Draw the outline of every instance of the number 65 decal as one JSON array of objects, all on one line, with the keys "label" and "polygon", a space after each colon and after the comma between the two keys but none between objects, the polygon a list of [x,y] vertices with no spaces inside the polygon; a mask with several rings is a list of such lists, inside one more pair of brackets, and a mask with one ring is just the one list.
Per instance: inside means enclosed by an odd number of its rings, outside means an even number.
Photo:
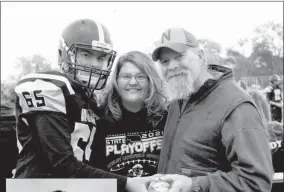
[{"label": "number 65 decal", "polygon": [[27,91],[23,92],[22,93],[23,96],[26,101],[26,102],[28,106],[28,107],[32,108],[30,107],[34,107],[34,103],[36,103],[36,106],[39,107],[46,106],[45,102],[44,97],[43,97],[36,95],[42,92],[42,90],[34,90],[33,93],[34,97],[32,97],[32,95],[28,92]]}]

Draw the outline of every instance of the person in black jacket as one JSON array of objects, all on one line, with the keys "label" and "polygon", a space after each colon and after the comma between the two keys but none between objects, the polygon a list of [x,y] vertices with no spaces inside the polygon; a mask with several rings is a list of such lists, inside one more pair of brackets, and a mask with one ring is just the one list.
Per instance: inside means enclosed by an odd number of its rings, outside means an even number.
[{"label": "person in black jacket", "polygon": [[163,131],[167,116],[164,83],[154,63],[149,56],[144,53],[137,51],[131,51],[120,57],[114,70],[110,81],[108,85],[100,95],[99,105],[104,114],[102,119],[97,120],[97,128],[93,144],[91,147],[90,165],[118,174],[130,177],[139,177],[150,176],[156,174],[163,137]]},{"label": "person in black jacket", "polygon": [[14,108],[7,102],[3,102],[5,101],[1,100],[1,106],[0,127],[0,152],[1,156],[0,161],[0,178],[11,178],[12,176],[12,170],[15,168],[18,155],[17,141],[16,138],[16,131],[15,126],[16,122],[14,114]]}]

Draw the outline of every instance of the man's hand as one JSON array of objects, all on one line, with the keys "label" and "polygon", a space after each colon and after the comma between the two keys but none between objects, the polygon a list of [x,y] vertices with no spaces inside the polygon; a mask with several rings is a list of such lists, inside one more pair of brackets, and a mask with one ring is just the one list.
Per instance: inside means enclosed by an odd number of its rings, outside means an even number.
[{"label": "man's hand", "polygon": [[168,182],[171,186],[170,190],[167,192],[189,192],[192,186],[192,179],[188,177],[183,175],[173,174],[168,174],[161,177],[160,176],[160,180]]}]

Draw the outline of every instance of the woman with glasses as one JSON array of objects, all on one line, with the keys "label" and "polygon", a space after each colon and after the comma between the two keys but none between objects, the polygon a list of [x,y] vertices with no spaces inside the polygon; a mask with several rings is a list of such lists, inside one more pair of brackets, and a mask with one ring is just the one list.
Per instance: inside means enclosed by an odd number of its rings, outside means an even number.
[{"label": "woman with glasses", "polygon": [[89,163],[93,166],[99,168],[118,174],[133,177],[149,176],[157,173],[157,167],[162,143],[164,127],[167,115],[164,82],[159,74],[155,64],[149,56],[141,52],[135,51],[131,51],[120,57],[106,88],[99,95],[99,103],[100,108],[103,112],[102,118],[97,121],[97,129],[94,137],[94,141],[91,147],[92,152]]}]

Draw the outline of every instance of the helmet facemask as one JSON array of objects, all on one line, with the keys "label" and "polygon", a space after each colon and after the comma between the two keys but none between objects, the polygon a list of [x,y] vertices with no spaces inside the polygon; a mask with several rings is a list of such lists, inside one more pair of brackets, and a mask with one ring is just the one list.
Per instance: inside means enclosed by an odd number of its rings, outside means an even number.
[{"label": "helmet facemask", "polygon": [[[63,43],[62,44],[64,48],[63,53],[64,62],[61,68],[66,75],[75,83],[86,88],[92,92],[95,90],[100,90],[104,88],[111,71],[115,57],[116,57],[116,51],[112,50],[111,45],[103,42],[93,41],[91,45],[77,43],[73,43],[68,49],[62,38]],[[95,52],[93,51],[100,52],[110,55],[109,59],[104,66],[101,67],[89,65],[84,65],[80,64],[80,62],[77,57],[77,50],[80,49],[90,52]]]}]

